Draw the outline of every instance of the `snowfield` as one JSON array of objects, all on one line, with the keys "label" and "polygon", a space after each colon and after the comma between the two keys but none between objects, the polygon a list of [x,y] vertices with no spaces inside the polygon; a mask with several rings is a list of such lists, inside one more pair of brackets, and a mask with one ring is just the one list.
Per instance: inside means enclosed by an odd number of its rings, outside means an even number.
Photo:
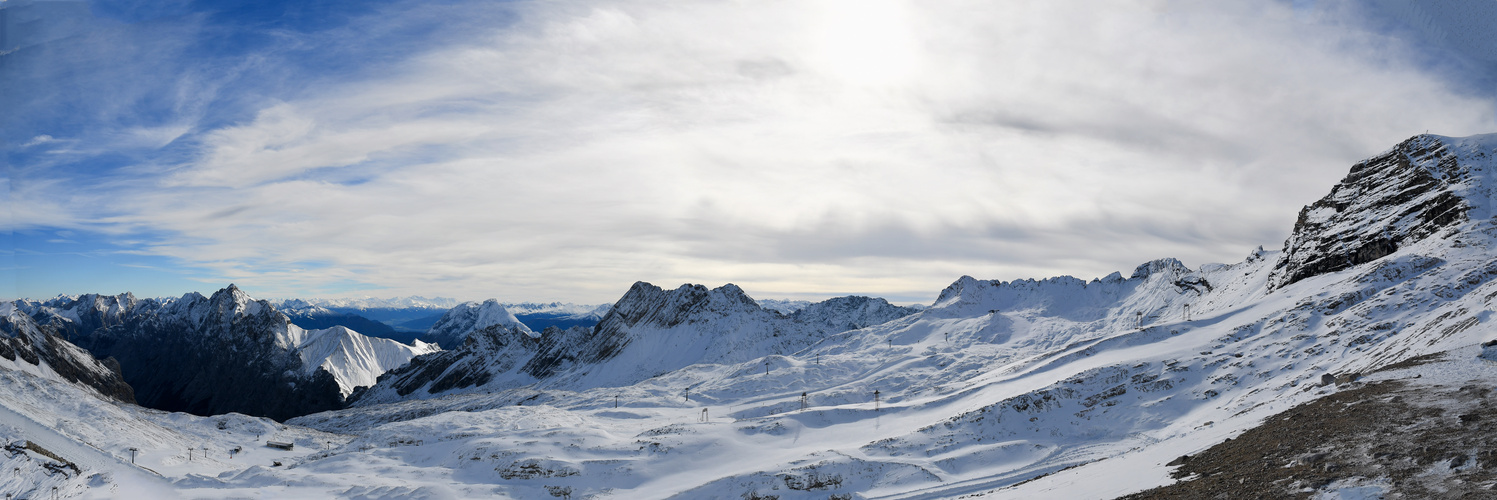
[{"label": "snowfield", "polygon": [[[11,455],[6,465],[21,469],[0,492],[41,494],[56,486],[67,496],[112,498],[168,492],[187,498],[437,498],[926,499],[982,494],[983,498],[1111,498],[1174,482],[1169,463],[1259,426],[1267,418],[1342,390],[1325,378],[1350,380],[1423,354],[1451,352],[1440,373],[1490,377],[1494,365],[1480,357],[1482,343],[1494,339],[1489,302],[1497,295],[1497,229],[1491,205],[1497,136],[1452,139],[1421,135],[1358,167],[1318,208],[1308,208],[1290,241],[1292,254],[1257,249],[1240,262],[1189,267],[1171,258],[1144,263],[1126,277],[1119,273],[1088,281],[1070,277],[1004,282],[960,277],[928,308],[890,320],[805,340],[781,315],[744,302],[730,289],[679,288],[732,307],[707,308],[662,322],[630,322],[665,309],[620,313],[623,365],[570,363],[565,373],[521,386],[485,386],[308,415],[280,424],[260,417],[170,414],[109,401],[35,370],[0,370],[0,404],[33,425],[0,425],[0,438],[53,444],[83,471],[70,477],[51,473],[29,452]],[[1367,478],[1324,485],[1320,495],[1377,494],[1389,485]],[[489,324],[513,335],[536,334],[505,326],[513,315],[474,308],[464,324]],[[1404,182],[1431,196],[1409,196],[1402,190],[1362,189],[1375,182]],[[678,310],[690,309],[678,296],[645,289]],[[1420,370],[1391,370],[1375,377],[1431,377]],[[293,442],[293,452],[267,448],[266,440]],[[671,369],[660,373],[638,371],[656,361]],[[129,446],[142,449],[134,467],[126,459]],[[1442,192],[1458,195],[1459,218]],[[188,460],[188,450],[209,450]]]}]

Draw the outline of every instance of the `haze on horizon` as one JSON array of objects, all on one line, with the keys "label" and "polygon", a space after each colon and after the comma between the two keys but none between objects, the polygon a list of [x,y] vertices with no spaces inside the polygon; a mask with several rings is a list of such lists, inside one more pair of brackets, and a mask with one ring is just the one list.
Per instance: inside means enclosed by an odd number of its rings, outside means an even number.
[{"label": "haze on horizon", "polygon": [[1497,37],[1489,27],[1497,2],[1468,0],[1431,18],[1412,0],[1182,2],[1169,0],[969,2],[856,1],[716,2],[292,2],[86,2],[6,0],[0,8],[0,134],[7,176],[0,296],[40,298],[89,292],[168,296],[237,284],[255,297],[428,296],[515,301],[612,302],[634,282],[738,284],[756,298],[819,298],[848,294],[879,295],[897,303],[928,302],[960,275],[1006,280],[1067,275],[1088,279],[1168,256],[1190,264],[1239,261],[1257,246],[1278,249],[1302,206],[1318,198],[1355,163],[1423,131],[1450,136],[1497,132]]}]

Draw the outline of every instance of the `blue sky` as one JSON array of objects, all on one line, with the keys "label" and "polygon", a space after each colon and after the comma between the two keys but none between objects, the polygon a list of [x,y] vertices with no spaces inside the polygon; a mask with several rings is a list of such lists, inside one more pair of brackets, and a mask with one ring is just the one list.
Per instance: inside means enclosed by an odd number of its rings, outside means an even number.
[{"label": "blue sky", "polygon": [[1493,2],[1337,1],[906,2],[901,0],[761,2],[57,2],[6,0],[0,61],[0,126],[10,214],[0,295],[37,298],[91,292],[167,296],[237,284],[258,296],[427,296],[604,302],[616,299],[632,282],[738,284],[758,298],[816,298],[853,293],[924,303],[961,274],[1006,280],[1067,274],[1089,279],[1168,255],[1192,264],[1238,261],[1256,246],[1279,248],[1299,207],[1321,197],[1352,163],[1422,131],[1457,136],[1495,131]]}]

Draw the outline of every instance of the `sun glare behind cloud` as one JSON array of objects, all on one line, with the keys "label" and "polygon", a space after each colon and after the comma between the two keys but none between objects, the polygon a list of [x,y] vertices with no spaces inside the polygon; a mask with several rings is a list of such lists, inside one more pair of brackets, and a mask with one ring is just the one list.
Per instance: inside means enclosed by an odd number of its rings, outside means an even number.
[{"label": "sun glare behind cloud", "polygon": [[917,45],[909,23],[908,12],[902,0],[825,0],[820,6],[820,18],[815,55],[817,65],[829,75],[855,85],[883,86],[903,83],[913,74],[917,64]]}]

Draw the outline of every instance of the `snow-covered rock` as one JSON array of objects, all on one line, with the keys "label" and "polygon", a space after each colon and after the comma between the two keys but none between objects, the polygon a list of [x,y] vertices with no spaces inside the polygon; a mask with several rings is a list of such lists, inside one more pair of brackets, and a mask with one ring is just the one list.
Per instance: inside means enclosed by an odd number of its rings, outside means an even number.
[{"label": "snow-covered rock", "polygon": [[[306,331],[296,326],[266,301],[253,299],[232,284],[209,297],[193,292],[172,300],[160,301],[153,299],[135,301],[86,295],[75,301],[58,300],[45,305],[36,312],[39,323],[55,325],[81,347],[99,357],[113,357],[119,361],[126,381],[134,388],[137,401],[149,407],[207,415],[234,411],[280,419],[343,406],[336,381],[327,371],[307,372],[295,349],[306,340]],[[118,315],[105,315],[106,321],[92,321],[86,312],[99,310],[100,301],[110,302],[109,311],[124,311]]]},{"label": "snow-covered rock", "polygon": [[1339,270],[1378,259],[1403,247],[1474,218],[1483,219],[1492,217],[1497,186],[1492,179],[1497,173],[1497,134],[1458,138],[1427,135],[1412,137],[1389,150],[1353,166],[1349,174],[1322,199],[1303,208],[1270,279],[1270,287],[1277,288],[1313,276]]}]

